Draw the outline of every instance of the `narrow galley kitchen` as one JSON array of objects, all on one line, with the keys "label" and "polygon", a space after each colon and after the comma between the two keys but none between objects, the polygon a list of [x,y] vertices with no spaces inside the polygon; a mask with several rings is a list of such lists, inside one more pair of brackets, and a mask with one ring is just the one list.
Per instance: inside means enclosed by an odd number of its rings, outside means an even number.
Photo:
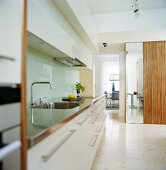
[{"label": "narrow galley kitchen", "polygon": [[127,1],[121,0],[0,0],[0,128],[0,170],[129,170],[166,170],[166,107],[165,103],[166,91],[166,0],[131,0]]}]

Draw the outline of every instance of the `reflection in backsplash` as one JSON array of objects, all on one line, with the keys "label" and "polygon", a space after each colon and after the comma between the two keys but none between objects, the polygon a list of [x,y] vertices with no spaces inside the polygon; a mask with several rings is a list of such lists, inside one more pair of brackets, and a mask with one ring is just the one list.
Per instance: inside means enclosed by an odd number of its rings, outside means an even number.
[{"label": "reflection in backsplash", "polygon": [[50,97],[55,98],[59,97],[66,96],[71,93],[75,93],[74,86],[75,82],[79,82],[79,70],[77,69],[72,68],[64,66],[54,62],[51,57],[49,57],[31,48],[28,48],[27,65],[27,100],[28,104],[30,102],[31,94],[31,83],[37,81],[49,81],[53,84],[53,89],[51,91],[47,84],[43,85],[37,85],[35,86],[33,91],[34,101],[38,99],[40,97]]}]

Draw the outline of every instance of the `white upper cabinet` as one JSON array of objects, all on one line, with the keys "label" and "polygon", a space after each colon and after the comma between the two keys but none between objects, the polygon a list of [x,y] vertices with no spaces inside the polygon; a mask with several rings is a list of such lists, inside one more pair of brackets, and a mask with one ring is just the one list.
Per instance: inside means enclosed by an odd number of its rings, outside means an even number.
[{"label": "white upper cabinet", "polygon": [[88,68],[92,70],[93,68],[93,57],[89,50],[84,50],[82,54],[82,58],[83,62],[85,62]]},{"label": "white upper cabinet", "polygon": [[67,24],[65,20],[61,14],[52,1],[48,0],[29,0],[28,5],[28,31],[29,31],[42,39],[63,52],[72,57],[72,48],[75,44],[75,43],[71,37],[70,37],[66,31],[67,27]]},{"label": "white upper cabinet", "polygon": [[82,43],[79,43],[78,45],[74,47],[73,52],[74,56],[80,60],[84,63],[85,63],[88,68],[92,70],[93,64],[93,59],[91,51]]},{"label": "white upper cabinet", "polygon": [[68,56],[73,58],[77,58],[87,65],[89,67],[91,67],[90,61],[91,55],[88,54],[91,54],[90,50],[88,49],[86,45],[78,35],[70,24],[69,22],[60,11],[52,0],[29,0],[28,3],[28,31],[40,38],[47,43],[61,51]]},{"label": "white upper cabinet", "polygon": [[22,39],[22,25],[23,5],[23,1],[21,0],[1,0],[0,3],[0,83],[20,83],[21,81],[21,59]]}]

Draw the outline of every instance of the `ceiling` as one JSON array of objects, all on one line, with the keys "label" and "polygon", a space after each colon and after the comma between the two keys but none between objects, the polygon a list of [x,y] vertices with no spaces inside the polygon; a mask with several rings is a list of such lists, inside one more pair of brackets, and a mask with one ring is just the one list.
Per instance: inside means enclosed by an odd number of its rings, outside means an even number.
[{"label": "ceiling", "polygon": [[[105,42],[113,44],[114,43],[134,42],[141,41],[139,42],[153,40],[159,40],[154,36],[159,36],[159,37],[163,36],[161,30],[166,30],[165,18],[166,16],[166,0],[83,0],[87,2],[94,21],[99,34],[99,44]],[[137,1],[139,11],[137,16],[133,11],[137,8],[132,7],[135,1]],[[148,32],[158,31],[156,35]],[[102,45],[100,49],[101,52]]]},{"label": "ceiling", "polygon": [[[87,0],[89,6],[92,13],[93,14],[101,14],[106,13],[117,12],[132,11],[133,9],[132,7],[134,0]],[[162,8],[166,8],[166,0],[136,0],[138,1],[138,5],[140,10],[155,9]]]},{"label": "ceiling", "polygon": [[[166,0],[69,0],[65,0],[68,2],[71,9],[81,25],[85,31],[92,41],[99,49],[100,54],[113,54],[118,51],[122,51],[123,44],[127,42],[135,42],[152,41],[165,40],[166,34],[165,35],[166,29],[166,24],[165,20],[166,16]],[[138,5],[139,12],[135,14],[134,10],[138,7],[132,7],[135,1],[137,1]],[[107,48],[103,47],[103,43],[108,43]]]}]

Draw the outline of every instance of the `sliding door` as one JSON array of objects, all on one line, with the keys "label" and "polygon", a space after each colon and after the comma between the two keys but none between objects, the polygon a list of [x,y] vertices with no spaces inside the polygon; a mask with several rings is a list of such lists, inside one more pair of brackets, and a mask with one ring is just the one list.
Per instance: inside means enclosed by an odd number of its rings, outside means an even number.
[{"label": "sliding door", "polygon": [[151,124],[166,124],[166,42],[162,41],[158,42],[145,42],[143,46],[144,52],[144,123]]}]

